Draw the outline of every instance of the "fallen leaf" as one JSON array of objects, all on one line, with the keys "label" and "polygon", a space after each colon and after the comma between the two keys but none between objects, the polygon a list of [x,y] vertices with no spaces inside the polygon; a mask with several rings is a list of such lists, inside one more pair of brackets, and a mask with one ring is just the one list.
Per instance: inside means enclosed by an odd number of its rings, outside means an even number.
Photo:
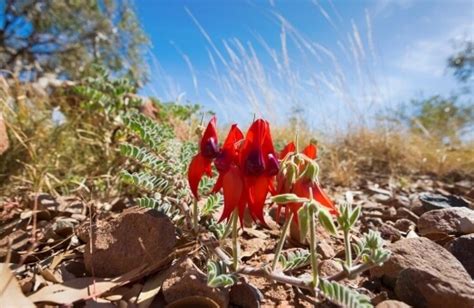
[{"label": "fallen leaf", "polygon": [[153,301],[155,297],[159,292],[164,281],[171,273],[176,266],[176,264],[168,269],[156,274],[148,279],[145,284],[137,300],[138,308],[148,308]]},{"label": "fallen leaf", "polygon": [[22,292],[17,279],[13,275],[7,264],[3,263],[0,263],[0,302],[2,307],[24,307],[26,308],[31,307],[35,307],[31,300],[26,297]]}]

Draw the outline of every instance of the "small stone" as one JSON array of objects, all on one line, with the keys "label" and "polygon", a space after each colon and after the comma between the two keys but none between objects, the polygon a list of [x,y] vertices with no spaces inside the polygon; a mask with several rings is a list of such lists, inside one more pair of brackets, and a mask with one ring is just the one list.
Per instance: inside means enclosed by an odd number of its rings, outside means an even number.
[{"label": "small stone", "polygon": [[459,260],[470,275],[474,280],[474,234],[468,234],[470,235],[465,235],[455,239],[446,245],[446,248]]},{"label": "small stone", "polygon": [[411,307],[403,302],[395,300],[385,300],[374,307],[377,308],[408,308]]},{"label": "small stone", "polygon": [[99,223],[93,228],[92,235],[92,239],[88,238],[87,227],[84,227],[84,238],[88,240],[85,246],[84,259],[87,270],[94,273],[96,277],[115,277],[126,273],[143,265],[144,262],[157,262],[169,256],[172,252],[176,242],[175,229],[173,224],[167,216],[155,210],[135,207],[126,210],[116,218]]},{"label": "small stone", "polygon": [[241,283],[233,285],[230,291],[230,304],[240,307],[253,308],[259,308],[262,300],[263,296],[259,290],[255,287],[249,284],[244,282],[245,283]]},{"label": "small stone", "polygon": [[323,259],[329,259],[335,256],[336,253],[335,252],[333,248],[328,244],[326,240],[322,240],[318,243],[317,248],[317,253],[321,255]]},{"label": "small stone", "polygon": [[395,198],[395,200],[393,203],[394,206],[398,208],[402,207],[407,208],[409,208],[411,204],[410,198],[406,196],[397,195]]},{"label": "small stone", "polygon": [[406,208],[398,208],[397,211],[397,218],[402,219],[400,218],[404,218],[412,221],[415,223],[417,223],[419,218],[419,216],[417,215],[412,211]]},{"label": "small stone", "polygon": [[343,267],[341,263],[331,259],[327,260],[324,260],[319,263],[319,268],[320,272],[323,277],[327,277],[335,275],[339,273],[343,270]]},{"label": "small stone", "polygon": [[422,215],[419,220],[417,226],[420,234],[423,235],[440,233],[458,235],[474,233],[474,211],[465,207],[454,207],[450,208],[429,211]]},{"label": "small stone", "polygon": [[385,223],[379,228],[379,232],[380,232],[383,239],[388,240],[391,242],[393,242],[397,241],[401,239],[401,235],[400,231],[396,228],[386,223]]},{"label": "small stone", "polygon": [[205,297],[209,298],[217,303],[219,307],[227,307],[229,303],[229,289],[219,288],[212,288],[207,285],[207,277],[201,272],[196,269],[192,261],[188,258],[178,265],[169,278],[164,281],[162,287],[163,294],[165,299],[168,304],[171,304],[181,299],[196,296]]},{"label": "small stone", "polygon": [[374,200],[374,201],[382,203],[387,203],[391,200],[391,196],[390,195],[378,193],[370,197]]},{"label": "small stone", "polygon": [[75,226],[79,223],[78,222],[77,220],[73,218],[59,218],[53,223],[52,228],[55,233],[63,237],[66,237],[72,234]]},{"label": "small stone", "polygon": [[404,218],[400,218],[402,219],[399,219],[395,222],[394,227],[400,231],[406,233],[415,229],[416,228],[416,224],[412,221],[408,219]]},{"label": "small stone", "polygon": [[429,211],[433,210],[444,209],[454,207],[469,207],[469,203],[467,201],[460,197],[452,195],[445,195],[429,193],[422,193],[418,196],[423,205],[425,211]]}]

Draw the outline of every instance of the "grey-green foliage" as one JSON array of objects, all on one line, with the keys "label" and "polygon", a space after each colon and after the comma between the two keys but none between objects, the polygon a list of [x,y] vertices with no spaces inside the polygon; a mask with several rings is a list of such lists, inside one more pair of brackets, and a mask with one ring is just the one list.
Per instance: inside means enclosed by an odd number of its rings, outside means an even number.
[{"label": "grey-green foliage", "polygon": [[289,271],[304,267],[305,266],[310,264],[310,253],[306,250],[297,250],[295,251],[289,251],[291,252],[281,254],[279,258],[279,261],[284,271]]},{"label": "grey-green foliage", "polygon": [[324,279],[319,279],[319,288],[324,295],[326,297],[333,302],[338,304],[346,308],[358,308],[373,307],[368,297],[353,290],[336,282],[328,281]]},{"label": "grey-green foliage", "polygon": [[221,261],[217,261],[209,260],[207,264],[207,276],[208,286],[213,288],[222,287],[228,287],[233,285],[237,280],[236,276],[233,274],[228,272],[227,266]]},{"label": "grey-green foliage", "polygon": [[381,265],[390,258],[390,251],[383,248],[383,240],[380,235],[380,233],[369,229],[369,232],[364,234],[361,240],[355,245],[353,245],[354,251],[355,249],[357,259],[361,259],[365,264]]},{"label": "grey-green foliage", "polygon": [[343,203],[338,206],[340,214],[337,218],[338,224],[340,229],[347,232],[353,227],[358,220],[361,213],[361,207],[359,206],[355,208],[353,208],[351,203]]},{"label": "grey-green foliage", "polygon": [[200,214],[201,212],[201,216],[211,216],[217,212],[221,207],[223,203],[223,199],[222,194],[218,193],[214,194],[212,194],[207,197],[206,201],[201,209]]},{"label": "grey-green foliage", "polygon": [[[124,124],[135,136],[133,142],[127,142],[120,145],[120,153],[130,160],[127,170],[121,170],[121,176],[124,182],[135,186],[146,195],[136,201],[142,206],[155,208],[171,216],[176,217],[177,202],[186,202],[189,195],[187,181],[184,170],[186,170],[193,153],[192,148],[188,145],[176,139],[171,128],[164,124],[160,124],[139,113],[132,113],[124,118]],[[170,204],[174,208],[168,208]]]}]

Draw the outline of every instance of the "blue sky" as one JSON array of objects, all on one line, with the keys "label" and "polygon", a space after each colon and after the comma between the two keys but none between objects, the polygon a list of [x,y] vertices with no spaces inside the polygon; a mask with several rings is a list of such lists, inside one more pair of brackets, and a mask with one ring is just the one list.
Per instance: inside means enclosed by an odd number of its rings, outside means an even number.
[{"label": "blue sky", "polygon": [[376,1],[234,0],[135,0],[138,15],[153,44],[149,59],[152,69],[152,81],[142,90],[143,94],[156,96],[166,101],[173,100],[197,102],[217,112],[224,122],[250,120],[254,113],[281,121],[288,117],[292,110],[299,109],[311,125],[346,125],[355,119],[360,120],[411,98],[436,94],[448,94],[457,87],[454,78],[445,69],[446,58],[452,53],[453,40],[463,36],[474,36],[474,1],[422,0]]}]

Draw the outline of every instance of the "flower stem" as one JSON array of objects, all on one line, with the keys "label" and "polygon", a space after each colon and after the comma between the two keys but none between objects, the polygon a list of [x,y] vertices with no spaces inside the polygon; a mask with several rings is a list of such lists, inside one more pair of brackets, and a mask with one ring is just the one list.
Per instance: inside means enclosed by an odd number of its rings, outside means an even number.
[{"label": "flower stem", "polygon": [[344,230],[344,244],[345,248],[346,264],[347,267],[350,268],[352,267],[352,254],[350,242],[350,235],[349,230]]},{"label": "flower stem", "polygon": [[314,208],[311,206],[309,209],[309,213],[308,217],[309,221],[310,243],[310,255],[311,259],[312,277],[312,284],[314,288],[316,288],[318,284],[319,280],[318,268],[318,264],[316,248],[317,244],[316,235]]},{"label": "flower stem", "polygon": [[232,218],[232,243],[233,249],[232,247],[233,257],[233,267],[234,271],[237,271],[238,267],[239,256],[238,255],[238,209],[237,207],[234,211]]},{"label": "flower stem", "polygon": [[198,221],[199,217],[198,210],[197,200],[195,199],[194,198],[193,207],[193,225],[195,234],[198,234]]},{"label": "flower stem", "polygon": [[281,233],[279,241],[276,248],[272,265],[272,271],[274,271],[278,262],[286,237],[287,232],[289,228],[291,221],[293,218],[293,212],[291,212],[289,216],[287,216]]}]

